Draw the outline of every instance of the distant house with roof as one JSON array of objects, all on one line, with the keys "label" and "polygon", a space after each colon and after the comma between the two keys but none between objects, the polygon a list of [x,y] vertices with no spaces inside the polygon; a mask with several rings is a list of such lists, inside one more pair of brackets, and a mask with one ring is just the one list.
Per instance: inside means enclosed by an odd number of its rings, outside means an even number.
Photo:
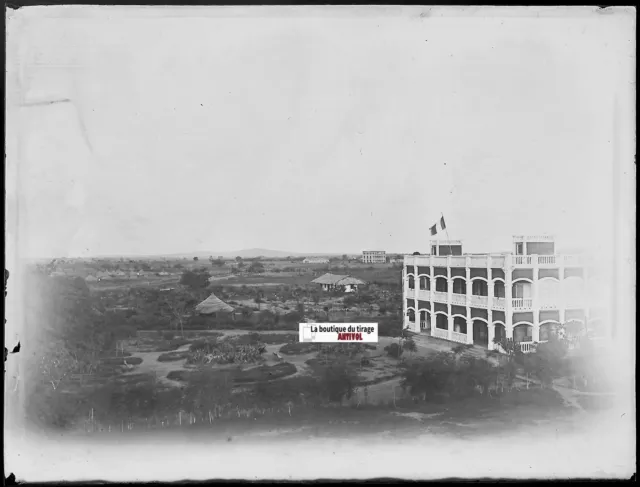
[{"label": "distant house with roof", "polygon": [[345,292],[353,292],[357,291],[358,287],[367,284],[363,281],[348,275],[339,275],[327,273],[312,281],[313,284],[320,284],[323,290],[327,291],[337,289],[341,289]]}]

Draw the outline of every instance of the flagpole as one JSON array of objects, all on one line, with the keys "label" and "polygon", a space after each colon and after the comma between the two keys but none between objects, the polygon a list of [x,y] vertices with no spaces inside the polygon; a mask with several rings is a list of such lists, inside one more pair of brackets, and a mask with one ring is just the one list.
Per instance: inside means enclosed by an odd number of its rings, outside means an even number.
[{"label": "flagpole", "polygon": [[[450,255],[454,255],[452,253],[451,243],[450,238],[448,232],[448,227],[449,226],[445,225],[445,232],[447,236],[448,244],[450,252]],[[441,222],[444,221],[444,217],[442,212],[441,215]]]}]

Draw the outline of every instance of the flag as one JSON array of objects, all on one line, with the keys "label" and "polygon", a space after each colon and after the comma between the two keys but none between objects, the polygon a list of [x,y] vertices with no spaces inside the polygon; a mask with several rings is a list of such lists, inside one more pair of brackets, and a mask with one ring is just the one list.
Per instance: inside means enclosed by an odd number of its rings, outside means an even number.
[{"label": "flag", "polygon": [[437,223],[430,227],[430,232],[431,236],[433,236],[437,234],[439,230],[438,231],[438,226],[440,226],[440,230],[442,231],[446,230],[446,226],[444,218],[444,216],[442,216],[440,220]]}]

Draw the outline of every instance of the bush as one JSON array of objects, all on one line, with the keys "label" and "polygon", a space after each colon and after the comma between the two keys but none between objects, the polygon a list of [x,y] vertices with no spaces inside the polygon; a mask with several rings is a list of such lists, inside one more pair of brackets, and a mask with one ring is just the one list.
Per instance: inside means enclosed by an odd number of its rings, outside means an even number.
[{"label": "bush", "polygon": [[157,360],[160,362],[168,362],[184,360],[188,358],[189,356],[189,352],[168,352],[170,353],[165,353],[159,356]]},{"label": "bush", "polygon": [[357,382],[357,375],[353,369],[344,361],[341,361],[333,363],[324,369],[321,375],[320,385],[325,397],[332,402],[340,402],[345,396],[348,400],[350,398]]},{"label": "bush", "polygon": [[400,358],[400,355],[401,357],[403,351],[401,347],[396,343],[392,343],[384,348],[388,355],[394,358]]},{"label": "bush", "polygon": [[207,287],[209,283],[208,279],[211,277],[209,273],[205,271],[192,271],[186,270],[182,275],[180,280],[180,284],[187,286],[193,289],[202,289]]},{"label": "bush", "polygon": [[283,320],[288,324],[299,323],[301,322],[303,318],[301,314],[297,311],[293,311],[288,313],[284,315]]},{"label": "bush", "polygon": [[173,340],[175,336],[175,333],[170,331],[166,331],[168,332],[163,332],[162,335],[163,339],[168,340]]}]

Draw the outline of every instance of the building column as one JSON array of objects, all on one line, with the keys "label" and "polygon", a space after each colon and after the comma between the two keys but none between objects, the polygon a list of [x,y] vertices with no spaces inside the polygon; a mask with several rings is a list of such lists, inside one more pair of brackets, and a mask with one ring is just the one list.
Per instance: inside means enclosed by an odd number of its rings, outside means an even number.
[{"label": "building column", "polygon": [[407,306],[408,292],[408,280],[406,270],[407,269],[406,264],[406,260],[403,264],[402,276],[403,284],[403,329],[408,326]]},{"label": "building column", "polygon": [[452,340],[452,335],[454,328],[454,319],[452,315],[452,307],[451,303],[447,303],[448,312],[447,317],[448,325],[447,336],[448,340]]},{"label": "building column", "polygon": [[565,262],[560,258],[561,264],[558,270],[559,275],[560,289],[560,295],[558,300],[559,308],[559,318],[560,324],[564,325],[565,323],[566,300],[565,285],[565,269],[563,263]]},{"label": "building column", "polygon": [[583,301],[584,305],[583,307],[584,311],[584,315],[585,323],[584,321],[585,332],[588,336],[589,328],[590,306],[591,301],[590,297],[590,293],[588,275],[588,266],[585,265],[583,268]]},{"label": "building column", "polygon": [[470,258],[466,256],[465,263],[465,272],[466,294],[465,299],[466,313],[467,335],[467,344],[473,344],[473,322],[471,316],[471,304],[470,297],[472,293],[472,286],[470,278]]},{"label": "building column", "polygon": [[430,285],[429,298],[431,314],[431,336],[435,336],[436,320],[434,301],[435,282],[433,261],[433,257],[434,256],[430,255],[429,260],[429,267],[430,271],[429,280]]},{"label": "building column", "polygon": [[488,327],[488,349],[493,351],[494,347],[493,341],[495,337],[495,326],[490,320]]},{"label": "building column", "polygon": [[512,269],[508,267],[505,271],[505,331],[507,339],[513,339],[513,327],[512,304]]},{"label": "building column", "polygon": [[466,291],[466,304],[468,308],[471,305],[472,287],[470,268],[469,266],[470,260],[468,256],[466,259],[465,275]]},{"label": "building column", "polygon": [[453,285],[453,281],[451,277],[451,255],[448,255],[446,260],[447,272],[447,289],[448,323],[448,339],[452,341],[452,334],[454,330],[454,320],[452,316],[452,305]]},{"label": "building column", "polygon": [[532,256],[534,266],[533,271],[532,302],[533,304],[532,309],[533,313],[532,340],[534,342],[540,342],[539,307],[539,275],[538,258],[537,254]]}]

